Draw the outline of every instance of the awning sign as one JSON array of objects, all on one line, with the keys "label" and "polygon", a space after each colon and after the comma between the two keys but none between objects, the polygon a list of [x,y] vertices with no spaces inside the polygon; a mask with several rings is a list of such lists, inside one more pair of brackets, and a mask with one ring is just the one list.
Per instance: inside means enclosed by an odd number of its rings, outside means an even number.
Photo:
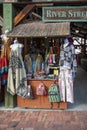
[{"label": "awning sign", "polygon": [[87,22],[87,6],[59,6],[61,7],[57,6],[52,6],[54,7],[43,7],[42,10],[42,18],[43,22],[61,22],[65,21],[64,22],[66,21],[75,22],[73,21],[78,22]]}]

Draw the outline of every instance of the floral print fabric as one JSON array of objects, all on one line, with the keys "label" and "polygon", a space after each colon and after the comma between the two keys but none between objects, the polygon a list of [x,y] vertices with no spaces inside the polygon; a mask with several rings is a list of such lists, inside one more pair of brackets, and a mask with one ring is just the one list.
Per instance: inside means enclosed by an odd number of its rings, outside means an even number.
[{"label": "floral print fabric", "polygon": [[74,102],[73,89],[73,75],[71,74],[76,73],[77,69],[77,62],[76,58],[74,45],[70,43],[68,43],[66,47],[63,43],[61,46],[60,54],[59,65],[60,69],[59,78],[59,83],[60,93],[61,101],[68,102],[74,103],[72,102]]}]

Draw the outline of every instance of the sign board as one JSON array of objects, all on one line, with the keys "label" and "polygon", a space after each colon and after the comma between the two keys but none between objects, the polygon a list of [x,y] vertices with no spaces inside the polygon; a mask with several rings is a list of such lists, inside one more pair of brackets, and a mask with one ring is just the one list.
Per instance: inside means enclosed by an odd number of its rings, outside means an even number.
[{"label": "sign board", "polygon": [[51,7],[43,7],[42,10],[42,18],[43,22],[63,22],[67,21],[74,22],[87,22],[87,6],[55,6]]}]

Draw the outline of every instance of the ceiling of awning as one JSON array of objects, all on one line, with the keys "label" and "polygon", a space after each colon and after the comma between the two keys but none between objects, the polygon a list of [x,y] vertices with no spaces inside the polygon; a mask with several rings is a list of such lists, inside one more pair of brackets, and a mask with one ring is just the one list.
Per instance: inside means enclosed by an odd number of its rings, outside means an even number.
[{"label": "ceiling of awning", "polygon": [[35,22],[30,22],[22,23],[13,28],[13,30],[7,35],[10,37],[24,37],[22,38],[27,37],[59,37],[66,36],[70,35],[70,24],[69,22],[55,23],[44,23],[41,21],[33,21]]},{"label": "ceiling of awning", "polygon": [[13,28],[13,30],[7,35],[10,37],[58,37],[67,36],[71,34],[71,35],[75,37],[79,37],[87,39],[87,22],[74,22],[68,23],[70,22],[54,23],[44,23],[41,21],[30,21],[22,23],[21,23]]},{"label": "ceiling of awning", "polygon": [[71,34],[74,36],[75,36],[87,39],[87,22],[71,22],[70,25]]}]

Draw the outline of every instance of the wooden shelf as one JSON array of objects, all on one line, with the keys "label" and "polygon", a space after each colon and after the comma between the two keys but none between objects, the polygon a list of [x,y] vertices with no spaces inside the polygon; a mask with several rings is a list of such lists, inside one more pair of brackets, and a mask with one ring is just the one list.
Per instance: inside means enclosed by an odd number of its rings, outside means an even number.
[{"label": "wooden shelf", "polygon": [[[51,107],[51,103],[49,102],[48,95],[46,96],[37,96],[36,93],[36,88],[41,81],[44,81],[42,82],[46,85],[47,89],[48,89],[50,85],[54,83],[54,80],[41,80],[31,79],[33,80],[28,80],[28,85],[29,83],[32,87],[32,88],[34,95],[35,99],[24,99],[19,96],[17,96],[17,106],[23,108],[37,108],[41,109],[39,108],[50,109]],[[65,102],[62,102],[58,103],[53,103],[53,109],[67,109],[67,103]]]}]

